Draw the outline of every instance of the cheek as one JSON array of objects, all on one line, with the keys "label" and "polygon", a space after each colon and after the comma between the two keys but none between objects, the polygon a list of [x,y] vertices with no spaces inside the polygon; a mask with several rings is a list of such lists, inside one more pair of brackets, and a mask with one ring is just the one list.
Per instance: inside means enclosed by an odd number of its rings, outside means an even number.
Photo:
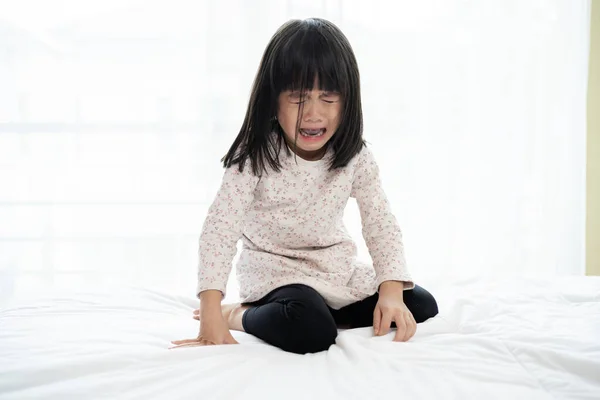
[{"label": "cheek", "polygon": [[332,113],[330,119],[330,123],[336,127],[340,125],[339,124],[341,119],[341,109],[338,108],[338,109],[332,111]]},{"label": "cheek", "polygon": [[340,103],[336,103],[334,107],[332,107],[331,112],[332,116],[337,120],[340,118],[342,110],[342,106]]},{"label": "cheek", "polygon": [[287,134],[292,135],[294,134],[296,126],[298,112],[295,110],[284,109],[279,111],[278,115],[278,119],[281,126]]}]

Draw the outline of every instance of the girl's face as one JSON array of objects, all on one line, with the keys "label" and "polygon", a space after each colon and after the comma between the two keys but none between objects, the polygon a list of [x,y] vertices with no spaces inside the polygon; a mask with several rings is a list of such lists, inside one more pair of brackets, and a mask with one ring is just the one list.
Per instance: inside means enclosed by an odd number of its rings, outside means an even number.
[{"label": "girl's face", "polygon": [[[281,93],[278,100],[278,113],[277,117],[280,125],[285,133],[286,140],[292,149],[297,135],[296,150],[297,155],[306,160],[317,160],[323,157],[326,150],[325,146],[334,134],[339,126],[341,111],[341,97],[339,93],[320,90],[308,90],[303,93],[288,90]],[[295,130],[300,113],[299,131]],[[318,81],[313,87],[318,88]]]}]

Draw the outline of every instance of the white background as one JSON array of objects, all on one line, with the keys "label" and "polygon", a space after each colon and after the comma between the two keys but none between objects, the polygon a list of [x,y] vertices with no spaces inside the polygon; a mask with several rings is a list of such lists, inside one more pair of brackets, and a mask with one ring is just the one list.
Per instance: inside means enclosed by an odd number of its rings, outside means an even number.
[{"label": "white background", "polygon": [[[366,139],[370,142],[381,168],[384,185],[404,232],[408,266],[415,276],[442,279],[455,275],[581,275],[584,271],[585,161],[585,109],[589,32],[589,0],[322,1],[124,1],[0,1],[0,304],[49,290],[85,289],[107,284],[141,285],[176,293],[195,295],[198,238],[205,214],[224,173],[219,163],[240,128],[253,79],[263,50],[274,31],[288,19],[315,16],[330,19],[344,31],[353,46],[361,72]],[[364,252],[357,208],[350,202],[345,218]]]}]

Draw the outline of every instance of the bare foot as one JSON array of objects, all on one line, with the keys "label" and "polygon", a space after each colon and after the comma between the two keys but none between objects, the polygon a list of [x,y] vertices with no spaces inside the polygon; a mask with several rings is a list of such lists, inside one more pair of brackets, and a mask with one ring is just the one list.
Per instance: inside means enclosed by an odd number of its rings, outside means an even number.
[{"label": "bare foot", "polygon": [[230,330],[244,331],[242,322],[242,318],[244,313],[250,306],[244,306],[239,303],[235,303],[231,304],[222,304],[222,314],[224,318],[228,323]]},{"label": "bare foot", "polygon": [[[222,311],[222,315],[224,319],[229,324],[229,329],[233,330],[244,331],[242,324],[242,318],[243,314],[250,306],[243,306],[239,303],[233,303],[231,304],[221,304]],[[199,321],[200,317],[200,310],[196,309],[193,313],[193,318]]]}]

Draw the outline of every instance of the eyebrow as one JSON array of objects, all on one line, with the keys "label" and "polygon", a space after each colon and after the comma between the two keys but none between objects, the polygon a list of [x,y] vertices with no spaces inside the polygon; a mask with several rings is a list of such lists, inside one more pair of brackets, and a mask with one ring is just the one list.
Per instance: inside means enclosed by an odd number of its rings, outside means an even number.
[{"label": "eyebrow", "polygon": [[[321,90],[321,95],[339,95],[340,93],[336,91],[332,91],[324,90],[322,92]],[[293,95],[300,94],[300,91],[298,90],[290,90],[290,91],[289,95]],[[302,94],[306,94],[310,91],[307,90],[302,93]]]}]

